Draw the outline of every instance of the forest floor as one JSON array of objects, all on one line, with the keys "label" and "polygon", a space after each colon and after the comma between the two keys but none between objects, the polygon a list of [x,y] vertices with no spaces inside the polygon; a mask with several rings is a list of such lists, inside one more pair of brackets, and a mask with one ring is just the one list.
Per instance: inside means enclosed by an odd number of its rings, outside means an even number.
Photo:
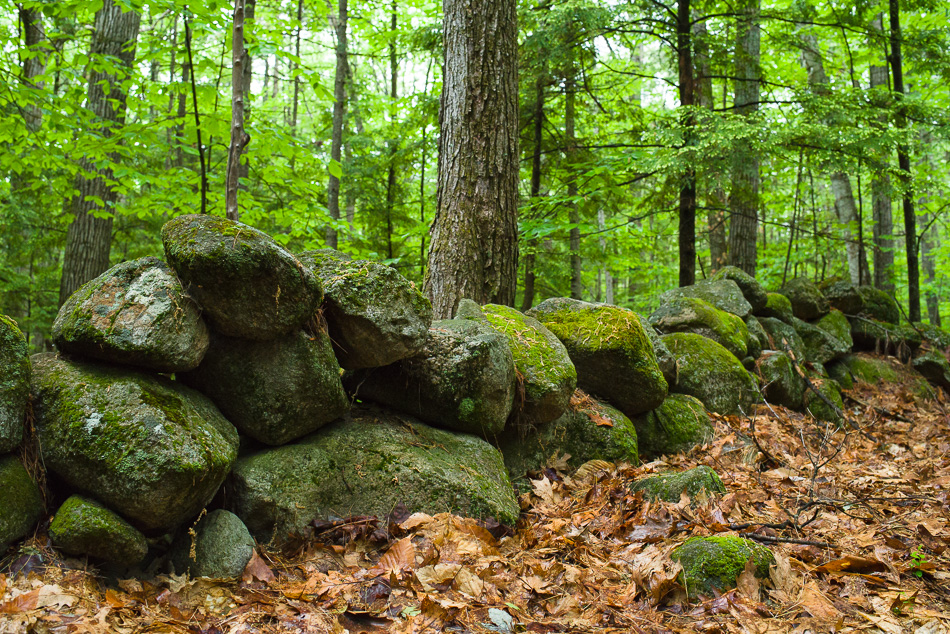
[{"label": "forest floor", "polygon": [[[845,398],[852,425],[838,431],[786,409],[761,406],[751,418],[715,417],[717,440],[693,452],[635,467],[593,462],[570,476],[553,465],[533,481],[533,492],[521,496],[523,515],[516,531],[455,516],[394,513],[388,523],[364,517],[320,525],[288,551],[256,553],[240,582],[153,575],[143,579],[120,579],[88,567],[83,561],[58,558],[39,533],[0,576],[0,632],[350,632],[793,632],[864,631],[892,633],[944,634],[950,630],[950,405],[942,393],[926,401],[911,394],[909,385],[857,385]],[[739,533],[769,545],[778,560],[768,581],[741,574],[738,590],[686,604],[669,552],[689,536]],[[685,469],[704,463],[719,472],[729,492],[721,499],[691,506],[686,497],[677,504],[649,503],[628,489],[634,479],[668,469]]]}]

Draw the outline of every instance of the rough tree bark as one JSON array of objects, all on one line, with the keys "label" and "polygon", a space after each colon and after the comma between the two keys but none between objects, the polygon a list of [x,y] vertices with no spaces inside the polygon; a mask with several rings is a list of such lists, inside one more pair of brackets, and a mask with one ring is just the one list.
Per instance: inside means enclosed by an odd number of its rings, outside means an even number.
[{"label": "rough tree bark", "polygon": [[[695,171],[688,167],[684,173],[679,195],[678,249],[679,253],[679,287],[691,285],[695,282],[696,257],[695,234],[696,190]],[[686,145],[692,143],[692,127],[695,123],[694,116],[688,109],[694,105],[694,78],[692,57],[690,0],[679,0],[677,7],[677,40],[678,84],[680,103],[685,109],[683,124],[686,129],[684,136]]]},{"label": "rough tree bark", "polygon": [[[106,270],[109,265],[113,223],[112,208],[118,196],[108,184],[112,179],[112,171],[108,166],[98,169],[90,159],[82,158],[75,186],[79,193],[71,199],[70,208],[74,217],[67,232],[59,300],[60,306],[83,284]],[[113,0],[104,0],[102,8],[96,13],[90,53],[90,59],[113,58],[119,68],[130,69],[133,63],[141,15],[133,11],[125,11]],[[95,115],[97,122],[97,133],[107,138],[112,136],[116,128],[124,123],[127,96],[117,75],[99,70],[94,65],[90,71],[87,92],[87,106]],[[117,162],[120,158],[115,154],[109,156],[110,162]]]},{"label": "rough tree bark", "polygon": [[432,302],[436,319],[452,316],[461,298],[510,305],[514,303],[517,271],[518,131],[517,19],[515,0],[443,0],[445,59],[440,114],[441,121],[438,208],[433,228],[425,290]]},{"label": "rough tree bark", "polygon": [[394,259],[393,239],[394,221],[393,217],[396,197],[397,178],[396,165],[398,146],[396,124],[398,113],[397,101],[398,97],[398,60],[396,44],[396,35],[398,23],[398,11],[397,0],[393,0],[391,18],[391,37],[389,45],[390,63],[390,96],[389,110],[390,120],[389,161],[387,182],[385,215],[386,225],[386,238],[387,258]]},{"label": "rough tree bark", "polygon": [[[873,220],[872,237],[874,246],[873,255],[874,286],[892,295],[895,291],[893,221],[890,176],[883,168],[889,161],[886,157],[882,157],[880,168],[873,170],[871,185],[872,193],[872,212]],[[888,67],[886,62],[882,65],[870,65],[870,84],[872,91],[889,91]],[[872,50],[883,41],[883,13],[878,13],[871,25],[873,35],[871,45]],[[887,126],[887,117],[882,115],[880,122],[883,126]]]},{"label": "rough tree bark", "polygon": [[583,300],[582,263],[580,251],[581,238],[579,213],[576,200],[578,193],[576,170],[577,152],[575,130],[576,108],[576,79],[572,76],[565,81],[565,155],[568,172],[568,210],[570,227],[569,240],[570,268],[571,272],[570,285],[571,299]]},{"label": "rough tree bark", "polygon": [[[334,80],[334,102],[331,141],[331,160],[340,163],[343,137],[343,128],[346,111],[346,85],[348,60],[347,47],[347,0],[339,0],[338,9],[338,14],[333,22],[336,33],[336,66]],[[340,191],[340,179],[332,173],[329,178],[328,189],[328,209],[332,223],[340,219],[339,195]],[[337,249],[338,245],[338,237],[335,225],[331,224],[326,227],[326,243],[329,248]]]},{"label": "rough tree bark", "polygon": [[238,191],[240,168],[240,157],[249,138],[244,129],[244,72],[245,58],[244,35],[245,13],[245,0],[236,0],[233,21],[232,64],[232,110],[231,133],[226,176],[226,213],[228,218],[235,221],[239,220]]}]

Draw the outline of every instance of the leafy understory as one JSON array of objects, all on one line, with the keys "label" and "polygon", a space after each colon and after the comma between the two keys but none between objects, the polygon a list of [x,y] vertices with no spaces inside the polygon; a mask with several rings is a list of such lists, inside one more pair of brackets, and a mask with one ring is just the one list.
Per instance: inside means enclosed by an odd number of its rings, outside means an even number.
[{"label": "leafy understory", "polygon": [[[950,625],[950,517],[950,423],[945,396],[924,401],[903,384],[859,384],[845,399],[851,424],[840,431],[779,407],[762,406],[749,418],[715,416],[716,440],[700,449],[637,467],[591,462],[572,475],[562,472],[563,455],[533,480],[533,491],[522,496],[522,520],[513,532],[488,522],[448,516],[410,515],[397,508],[386,522],[364,517],[314,524],[312,532],[285,551],[256,554],[239,582],[153,575],[140,579],[114,579],[75,559],[60,559],[40,532],[0,574],[0,632],[347,632],[768,632],[847,631],[943,633]],[[733,591],[686,604],[670,552],[692,535],[741,534],[770,546],[777,559],[769,580],[756,580],[748,566]],[[727,495],[698,504],[649,502],[628,487],[633,480],[670,469],[680,470],[702,464],[715,468],[726,485]]]}]

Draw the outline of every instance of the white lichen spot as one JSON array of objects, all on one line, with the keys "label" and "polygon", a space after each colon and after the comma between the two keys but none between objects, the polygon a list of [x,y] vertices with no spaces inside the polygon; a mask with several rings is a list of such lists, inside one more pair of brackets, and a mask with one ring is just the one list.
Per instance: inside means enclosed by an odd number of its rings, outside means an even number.
[{"label": "white lichen spot", "polygon": [[104,417],[102,413],[94,412],[85,419],[84,429],[87,433],[92,434],[102,425],[102,421]]}]

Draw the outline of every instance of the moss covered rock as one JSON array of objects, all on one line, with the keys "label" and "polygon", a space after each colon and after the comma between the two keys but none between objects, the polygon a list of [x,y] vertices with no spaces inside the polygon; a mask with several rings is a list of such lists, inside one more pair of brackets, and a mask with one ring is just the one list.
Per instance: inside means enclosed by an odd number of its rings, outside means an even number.
[{"label": "moss covered rock", "polygon": [[[862,300],[862,306],[860,312],[866,316],[879,321],[896,324],[900,322],[901,315],[899,306],[895,298],[884,291],[871,286],[858,286],[857,291]],[[858,313],[847,313],[850,315]]]},{"label": "moss covered rock", "polygon": [[658,408],[633,418],[633,423],[637,431],[638,442],[641,455],[650,458],[684,452],[711,440],[715,432],[703,403],[696,398],[685,394],[670,394]]},{"label": "moss covered rock", "polygon": [[752,307],[744,296],[742,291],[737,283],[731,279],[723,278],[715,278],[700,281],[688,286],[671,289],[660,296],[659,303],[661,307],[677,298],[687,297],[700,299],[707,302],[716,308],[744,319],[752,312]]},{"label": "moss covered rock", "polygon": [[929,397],[933,395],[933,391],[926,379],[917,372],[910,370],[902,363],[893,357],[883,358],[864,353],[858,353],[842,360],[844,367],[835,367],[835,374],[845,373],[855,381],[859,381],[873,385],[883,382],[900,382],[906,384],[912,393],[922,397]]},{"label": "moss covered rock", "polygon": [[691,537],[672,552],[671,558],[681,564],[683,568],[679,580],[686,589],[689,597],[694,598],[701,595],[712,596],[714,591],[723,592],[736,587],[738,577],[744,570],[747,563],[751,558],[755,566],[755,576],[762,579],[769,579],[770,567],[776,562],[769,548],[748,539],[732,536],[714,536],[712,537]]},{"label": "moss covered rock", "polygon": [[765,330],[760,321],[755,316],[751,315],[744,320],[749,333],[749,348],[748,353],[753,359],[757,359],[764,350],[770,348],[768,334]]},{"label": "moss covered rock", "polygon": [[43,515],[43,501],[40,490],[20,461],[13,455],[0,456],[0,554],[15,541],[26,536]]},{"label": "moss covered rock", "polygon": [[[810,376],[810,381],[818,391],[807,389],[803,399],[803,408],[818,420],[836,424],[840,424],[844,422],[842,415],[844,408],[840,385],[834,380],[829,377]],[[821,398],[818,393],[826,398]],[[829,401],[833,406],[829,405]]]},{"label": "moss covered rock", "polygon": [[798,277],[788,281],[781,291],[789,300],[792,306],[792,311],[795,317],[804,320],[809,320],[821,318],[831,309],[827,300],[815,284],[809,279],[805,277]]},{"label": "moss covered rock", "polygon": [[350,407],[340,379],[341,372],[328,335],[318,332],[312,335],[302,331],[266,341],[255,341],[231,338],[215,334],[205,359],[196,370],[179,376],[180,380],[210,397],[229,421],[242,433],[266,444],[280,445],[312,432],[343,414]]},{"label": "moss covered rock", "polygon": [[663,342],[661,336],[643,315],[636,313],[639,319],[644,328],[644,331],[649,339],[653,348],[657,363],[670,389],[675,386],[678,380],[678,367],[675,358]]},{"label": "moss covered rock", "polygon": [[561,458],[568,454],[567,465],[575,469],[587,462],[595,459],[615,462],[638,463],[638,441],[636,429],[630,419],[618,410],[579,391],[572,398],[572,407],[560,417],[544,425],[522,429],[510,429],[498,439],[497,443],[503,454],[506,466],[512,478],[517,481],[528,472],[538,470],[555,457]]},{"label": "moss covered rock", "polygon": [[729,279],[737,284],[746,300],[748,301],[752,308],[753,313],[761,310],[766,306],[767,300],[767,293],[764,287],[753,277],[738,267],[732,266],[726,266],[715,273],[712,278],[714,280]]},{"label": "moss covered rock", "polygon": [[756,317],[760,317],[772,318],[787,322],[794,316],[790,300],[784,294],[769,292],[767,295],[767,302],[765,307],[760,311],[756,313]]},{"label": "moss covered rock", "polygon": [[545,300],[528,313],[550,329],[564,344],[577,370],[579,387],[585,391],[605,399],[629,417],[655,408],[663,401],[668,391],[668,384],[658,365],[654,351],[645,327],[635,312],[612,305],[589,303],[563,298]]},{"label": "moss covered rock", "polygon": [[831,307],[840,311],[846,315],[855,315],[861,312],[864,305],[864,301],[858,291],[858,287],[849,281],[838,278],[829,278],[818,285],[822,293],[828,301]]},{"label": "moss covered rock", "polygon": [[945,355],[941,352],[927,351],[914,359],[913,366],[918,372],[932,384],[943,388],[950,391],[950,366]]},{"label": "moss covered rock", "polygon": [[746,357],[750,346],[750,334],[742,319],[732,314],[718,309],[703,300],[689,297],[672,298],[650,315],[650,322],[661,332],[665,334],[677,332],[690,332],[707,337],[719,343],[739,359]]},{"label": "moss covered rock", "polygon": [[21,444],[24,431],[26,408],[30,390],[31,366],[26,340],[14,321],[8,317],[0,315],[0,454],[9,452],[15,449]]},{"label": "moss covered rock", "polygon": [[763,353],[756,363],[756,369],[762,379],[763,391],[765,397],[768,402],[794,409],[801,407],[805,389],[804,379],[797,373],[789,357],[784,353],[770,350]]},{"label": "moss covered rock", "polygon": [[208,330],[197,304],[185,293],[174,272],[158,258],[147,257],[116,265],[75,292],[61,308],[53,325],[53,341],[61,351],[115,363],[134,365],[161,372],[178,372],[196,368],[203,357],[209,342]]},{"label": "moss covered rock", "polygon": [[265,233],[241,223],[209,215],[186,215],[175,218],[164,225],[162,233],[166,259],[184,285],[186,290],[198,303],[214,329],[228,336],[259,340],[269,339],[297,330],[313,316],[322,299],[322,288],[316,276],[295,257]]},{"label": "moss covered rock", "polygon": [[756,381],[735,357],[723,347],[710,339],[691,333],[675,333],[663,337],[664,342],[677,359],[680,372],[676,392],[693,396],[700,400],[708,410],[723,414],[737,415],[744,411],[748,411],[751,405],[759,399]]},{"label": "moss covered rock", "polygon": [[200,518],[194,527],[180,535],[172,546],[170,560],[177,574],[187,574],[192,577],[205,577],[217,579],[239,578],[253,555],[255,544],[254,539],[240,518],[227,510],[217,509]]},{"label": "moss covered rock", "polygon": [[[828,331],[813,324],[794,318],[791,324],[801,338],[804,345],[805,361],[823,364],[846,355],[851,352],[850,330],[846,341]],[[827,323],[833,313],[847,321],[839,311],[833,311],[821,319]]]},{"label": "moss covered rock", "polygon": [[345,370],[384,366],[419,353],[424,345],[432,319],[431,304],[414,285],[392,267],[365,260],[352,260],[338,251],[326,249],[301,253],[300,260],[316,274],[322,283],[325,294],[323,310],[340,364]]},{"label": "moss covered rock", "polygon": [[645,497],[652,500],[658,499],[675,503],[680,501],[682,494],[686,493],[693,502],[711,498],[716,495],[725,494],[726,490],[717,473],[711,468],[707,466],[699,466],[692,469],[676,473],[667,473],[648,477],[634,482],[631,487],[633,491],[643,491]]},{"label": "moss covered rock", "polygon": [[313,519],[362,515],[386,516],[402,501],[411,512],[451,512],[470,517],[492,517],[509,526],[517,522],[519,508],[500,452],[479,437],[435,429],[414,419],[375,408],[356,407],[348,418],[334,423],[295,443],[238,459],[227,489],[229,505],[259,541],[282,540],[293,531],[299,533]]},{"label": "moss covered rock", "polygon": [[950,333],[942,328],[921,322],[914,322],[913,326],[922,333],[923,339],[931,344],[935,348],[941,350],[947,350],[950,346]]},{"label": "moss covered rock", "polygon": [[524,315],[511,307],[490,304],[483,306],[483,313],[491,327],[505,337],[513,355],[515,367],[521,378],[523,387],[523,402],[515,404],[513,414],[521,426],[547,423],[561,416],[566,410],[577,383],[577,372],[567,350],[558,338],[534,318]]},{"label": "moss covered rock", "polygon": [[[804,342],[795,328],[787,323],[776,318],[765,317],[758,319],[768,335],[768,349],[786,353],[791,352],[798,363],[803,363],[806,359],[806,351]],[[792,317],[790,321],[796,319]]]},{"label": "moss covered rock", "polygon": [[99,500],[142,529],[170,529],[197,513],[214,495],[236,458],[239,435],[208,398],[185,386],[162,377],[90,363],[68,361],[49,353],[33,356],[34,378],[32,387],[37,430],[45,466],[68,485]]},{"label": "moss covered rock", "polygon": [[486,323],[472,320],[444,320],[433,322],[423,353],[386,367],[356,371],[345,378],[346,385],[358,398],[377,402],[407,413],[436,426],[491,438],[502,431],[513,407],[516,386],[514,359],[506,339]]},{"label": "moss covered rock", "polygon": [[74,494],[66,500],[57,511],[49,528],[50,539],[55,547],[72,555],[93,557],[116,565],[133,566],[141,562],[147,553],[148,545],[145,536],[118,515],[96,501]]},{"label": "moss covered rock", "polygon": [[853,340],[851,336],[851,327],[849,322],[843,312],[833,308],[828,314],[814,323],[814,325],[823,330],[840,341],[843,346],[850,350],[853,346]]},{"label": "moss covered rock", "polygon": [[848,317],[855,351],[872,351],[896,356],[904,361],[908,361],[920,346],[922,342],[922,336],[911,326],[882,322],[860,316]]}]

